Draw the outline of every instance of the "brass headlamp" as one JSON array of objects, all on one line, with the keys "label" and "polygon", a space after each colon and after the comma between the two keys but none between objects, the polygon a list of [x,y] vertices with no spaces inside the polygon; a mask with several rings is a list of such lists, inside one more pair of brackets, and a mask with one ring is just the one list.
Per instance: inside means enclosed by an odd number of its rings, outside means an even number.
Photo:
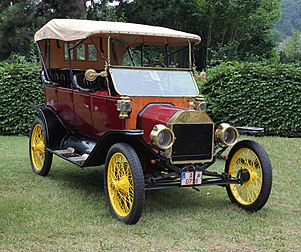
[{"label": "brass headlamp", "polygon": [[155,145],[161,149],[169,149],[173,144],[175,140],[175,136],[173,132],[168,128],[164,125],[160,124],[158,124],[154,126],[153,129],[150,134],[150,139],[152,144]]},{"label": "brass headlamp", "polygon": [[233,146],[237,142],[239,135],[239,134],[236,128],[226,123],[223,123],[219,125],[215,133],[215,138],[218,144],[222,144],[224,146]]}]

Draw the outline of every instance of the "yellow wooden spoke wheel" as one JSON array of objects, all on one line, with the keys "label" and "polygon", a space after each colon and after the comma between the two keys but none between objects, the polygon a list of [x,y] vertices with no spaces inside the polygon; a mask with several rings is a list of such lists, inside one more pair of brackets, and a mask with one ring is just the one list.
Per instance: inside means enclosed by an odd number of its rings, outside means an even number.
[{"label": "yellow wooden spoke wheel", "polygon": [[37,170],[41,170],[42,169],[45,157],[45,144],[44,139],[42,126],[40,124],[36,124],[33,129],[32,133],[31,144],[31,151],[32,161],[34,165]]},{"label": "yellow wooden spoke wheel", "polygon": [[239,179],[241,183],[239,184],[231,184],[227,186],[227,190],[229,197],[232,202],[245,209],[251,211],[256,211],[262,208],[267,201],[270,194],[272,183],[272,171],[270,161],[267,154],[260,144],[256,142],[247,140],[245,141],[241,141],[232,148],[229,154],[229,159],[227,160],[225,170],[229,177]]},{"label": "yellow wooden spoke wheel", "polygon": [[144,178],[140,161],[136,153],[132,147],[125,143],[117,143],[111,147],[107,155],[106,161],[105,176],[104,175],[106,197],[110,210],[117,219],[127,224],[133,224],[137,222],[141,216],[144,204],[144,197],[145,193]]},{"label": "yellow wooden spoke wheel", "polygon": [[52,154],[47,151],[46,148],[45,136],[44,123],[41,119],[37,118],[34,122],[32,126],[30,137],[29,146],[30,158],[31,164],[33,171],[39,175],[46,176],[49,172],[51,166],[52,160]]}]

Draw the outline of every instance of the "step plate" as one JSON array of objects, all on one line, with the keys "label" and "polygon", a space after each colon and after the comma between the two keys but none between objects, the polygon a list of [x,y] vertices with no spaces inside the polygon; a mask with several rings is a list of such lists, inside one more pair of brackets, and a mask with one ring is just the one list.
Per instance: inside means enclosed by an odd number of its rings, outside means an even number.
[{"label": "step plate", "polygon": [[49,150],[53,153],[61,157],[66,160],[71,162],[80,166],[82,166],[86,160],[89,156],[88,154],[78,155],[80,154],[75,153],[75,149],[74,149],[70,147],[66,149],[53,150]]}]

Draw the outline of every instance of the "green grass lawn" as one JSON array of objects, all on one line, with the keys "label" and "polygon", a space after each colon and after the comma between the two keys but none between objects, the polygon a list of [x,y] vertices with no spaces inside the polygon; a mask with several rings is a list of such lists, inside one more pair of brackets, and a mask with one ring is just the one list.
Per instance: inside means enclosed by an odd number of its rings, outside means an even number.
[{"label": "green grass lawn", "polygon": [[[50,173],[46,178],[35,175],[31,170],[28,154],[28,138],[24,137],[0,137],[0,251],[164,251],[301,251],[301,139],[292,139],[273,137],[256,138],[265,148],[269,154],[273,169],[273,184],[271,196],[265,207],[257,213],[250,214],[229,203],[225,188],[219,187],[202,187],[200,193],[188,188],[182,188],[148,192],[142,219],[135,225],[129,226],[116,221],[109,212],[105,203],[102,173],[104,167],[95,167],[82,170],[76,166],[55,157]],[[214,166],[221,170],[224,164],[220,161]]]}]

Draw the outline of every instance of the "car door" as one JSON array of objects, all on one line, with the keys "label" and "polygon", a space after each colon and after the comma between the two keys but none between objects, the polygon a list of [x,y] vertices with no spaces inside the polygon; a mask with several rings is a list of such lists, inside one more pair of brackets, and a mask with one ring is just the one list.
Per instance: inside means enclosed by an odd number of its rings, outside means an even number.
[{"label": "car door", "polygon": [[98,137],[102,136],[104,133],[112,129],[118,130],[122,129],[122,120],[119,119],[119,113],[117,110],[116,106],[118,98],[119,97],[104,95],[91,94],[92,104],[92,119],[96,135]]},{"label": "car door", "polygon": [[76,132],[92,138],[96,138],[96,133],[94,129],[92,118],[92,106],[91,97],[90,93],[83,92],[78,90],[74,90],[73,92],[74,106],[75,115],[77,124],[76,128]]}]

